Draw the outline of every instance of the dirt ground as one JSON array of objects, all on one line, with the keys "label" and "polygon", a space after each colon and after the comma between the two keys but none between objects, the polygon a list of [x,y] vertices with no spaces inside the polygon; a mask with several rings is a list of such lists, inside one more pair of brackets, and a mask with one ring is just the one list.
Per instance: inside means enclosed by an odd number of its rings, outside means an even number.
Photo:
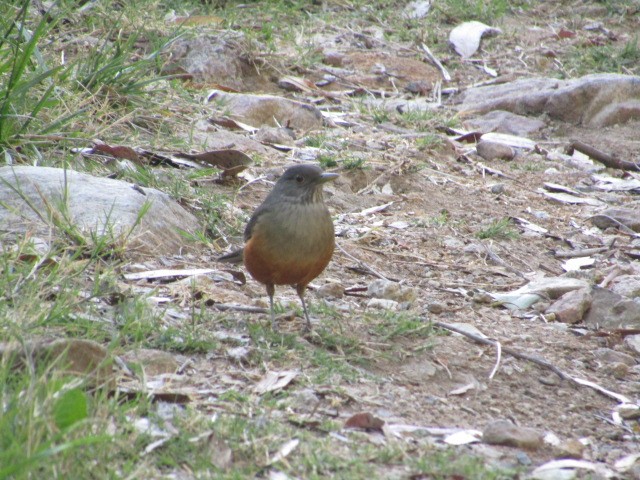
[{"label": "dirt ground", "polygon": [[[598,354],[600,348],[626,352],[621,337],[549,321],[536,310],[512,311],[483,300],[483,292],[510,292],[537,276],[564,276],[563,259],[553,256],[560,249],[600,247],[615,237],[617,248],[597,256],[594,267],[571,274],[597,284],[616,267],[635,273],[640,265],[622,251],[633,239],[620,231],[595,229],[587,219],[598,211],[597,207],[553,203],[538,191],[546,181],[579,189],[591,185],[591,174],[533,152],[521,152],[513,161],[485,161],[469,152],[474,144],[456,144],[437,131],[442,143],[432,148],[418,148],[415,141],[423,134],[408,125],[395,130],[386,122],[371,121],[344,104],[340,108],[359,125],[355,129],[327,128],[321,133],[343,153],[365,159],[364,168],[338,170],[341,178],[325,188],[325,199],[335,219],[338,248],[327,270],[311,284],[309,294],[315,326],[358,341],[355,357],[339,342],[331,351],[362,374],[352,382],[337,374],[313,387],[319,402],[313,413],[343,420],[365,410],[391,424],[478,429],[497,419],[508,419],[517,425],[554,433],[564,444],[576,439],[585,447],[579,457],[611,466],[625,455],[638,452],[639,429],[637,419],[617,425],[611,417],[618,402],[592,389],[563,380],[550,370],[504,353],[494,378],[488,379],[497,359],[497,349],[439,330],[432,336],[417,335],[415,331],[388,337],[377,328],[384,313],[368,305],[367,286],[379,275],[414,289],[418,297],[402,311],[424,322],[462,323],[471,325],[501,345],[543,359],[572,376],[592,381],[608,390],[636,399],[640,397],[640,370],[637,365],[620,374]],[[576,45],[603,40],[603,34],[582,29],[588,20],[601,22],[623,43],[637,32],[638,13],[614,16],[598,3],[541,2],[520,15],[510,15],[502,25],[503,35],[485,40],[476,58],[498,70],[501,79],[556,75],[569,64],[567,57]],[[372,66],[381,63],[396,76],[394,85],[400,89],[412,81],[437,81],[440,73],[425,62],[418,68],[405,58],[405,45],[376,39],[364,54],[359,48],[344,52],[346,65],[360,73],[348,81],[371,88],[389,88],[389,81],[370,74]],[[631,161],[640,159],[640,121],[596,130],[543,118],[547,127],[528,137],[547,150],[561,149],[573,139],[579,139]],[[187,370],[196,382],[224,384],[249,392],[265,370],[301,369],[301,376],[313,375],[314,367],[277,359],[258,365],[221,356],[198,356]],[[459,448],[485,457],[491,464],[529,467],[564,456],[548,445],[534,451],[478,443]],[[256,181],[242,187],[219,187],[235,198],[234,205],[249,214],[272,187],[270,181]],[[264,288],[250,278],[245,286],[229,285],[217,301],[267,306]],[[461,63],[453,52],[444,62],[456,66],[450,87],[464,89],[473,84],[493,80],[471,63]],[[511,222],[509,232],[480,240],[477,234],[499,219],[522,217],[548,230],[547,234],[531,233]],[[293,160],[284,154],[267,158],[249,172],[274,180],[271,174]],[[248,323],[268,321],[266,315],[227,313],[237,321],[233,335],[245,335]],[[341,285],[348,294],[341,298],[319,299],[318,290],[329,282]],[[298,307],[294,289],[278,287],[277,302]],[[300,338],[311,349],[327,350],[326,338],[311,334]],[[300,333],[303,320],[286,317],[279,322],[284,332]],[[634,199],[631,193],[618,196],[590,193],[604,201],[623,204]],[[455,113],[452,99],[445,98],[440,112]],[[287,387],[290,394],[305,388],[295,382]],[[320,69],[306,72],[307,78],[322,77]],[[576,33],[567,39],[556,34],[562,29]],[[386,204],[385,209],[362,214],[363,210]],[[293,405],[292,412],[304,412],[304,405]],[[211,263],[215,254],[199,257]],[[385,320],[388,330],[394,320]]]}]

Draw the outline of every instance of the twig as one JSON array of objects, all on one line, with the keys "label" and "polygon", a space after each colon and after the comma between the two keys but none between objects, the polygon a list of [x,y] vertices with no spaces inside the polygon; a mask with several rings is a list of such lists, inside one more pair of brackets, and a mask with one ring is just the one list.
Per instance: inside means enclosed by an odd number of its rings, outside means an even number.
[{"label": "twig", "polygon": [[605,165],[610,168],[632,171],[640,171],[640,163],[622,160],[612,155],[608,154],[580,141],[573,141],[568,147],[566,151],[570,156],[576,150]]},{"label": "twig", "polygon": [[269,310],[265,308],[257,307],[244,306],[240,305],[222,304],[214,304],[213,307],[220,311],[235,311],[251,313],[265,314],[269,312]]},{"label": "twig", "polygon": [[608,251],[611,247],[599,247],[593,248],[579,250],[567,251],[558,250],[553,254],[557,258],[573,258],[586,257],[591,255]]},{"label": "twig", "polygon": [[[514,357],[534,363],[550,370],[557,374],[562,380],[572,380],[574,379],[554,365],[540,358],[532,356],[528,354],[520,352],[509,347],[503,347],[501,350]],[[475,335],[465,331],[452,325],[441,322],[433,322],[433,325],[465,336],[477,342],[487,345],[496,346],[497,341]]]},{"label": "twig", "polygon": [[[552,371],[563,380],[567,380],[577,385],[588,387],[609,398],[616,400],[621,403],[633,403],[631,400],[623,395],[608,390],[590,381],[573,377],[559,369],[559,368],[547,361],[538,357],[533,356],[508,347],[503,347],[500,349],[513,357],[531,362],[548,369]],[[433,325],[462,335],[475,341],[482,344],[496,346],[499,342],[473,334],[449,324],[441,322],[433,322]]]},{"label": "twig", "polygon": [[358,259],[344,250],[342,246],[337,243],[335,244],[341,252],[346,256],[352,260],[358,263],[360,266],[369,271],[375,276],[381,279],[385,280],[390,281],[390,279],[386,277],[364,262]]},{"label": "twig", "polygon": [[388,175],[392,175],[394,173],[406,163],[406,160],[400,160],[390,169],[384,171],[374,179],[356,193],[358,195],[362,195],[369,192],[375,186],[378,181]]},{"label": "twig", "polygon": [[489,376],[490,381],[494,377],[499,367],[500,361],[501,361],[501,357],[502,347],[500,342],[496,341],[495,343],[496,351],[496,362],[492,371]]},{"label": "twig", "polygon": [[451,81],[451,76],[447,70],[424,43],[422,43],[421,46],[424,51],[427,58],[432,64],[438,68],[442,75],[444,80],[447,82]]},{"label": "twig", "polygon": [[602,281],[599,285],[599,286],[603,288],[607,288],[610,283],[618,276],[622,273],[622,271],[619,266],[615,266],[609,273]]},{"label": "twig", "polygon": [[480,244],[485,250],[490,259],[499,265],[500,265],[509,271],[517,275],[522,278],[527,278],[524,274],[515,268],[511,266],[504,261],[483,242],[479,242]]}]

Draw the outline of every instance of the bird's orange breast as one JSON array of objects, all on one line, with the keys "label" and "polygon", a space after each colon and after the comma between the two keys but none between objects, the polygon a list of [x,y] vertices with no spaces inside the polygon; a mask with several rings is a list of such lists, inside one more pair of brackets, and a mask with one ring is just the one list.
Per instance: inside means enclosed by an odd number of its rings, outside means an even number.
[{"label": "bird's orange breast", "polygon": [[325,269],[331,259],[335,245],[333,224],[328,211],[322,203],[290,206],[262,215],[252,230],[252,234],[244,248],[244,262],[247,269],[254,279],[264,284],[283,285],[298,285],[305,286]]}]

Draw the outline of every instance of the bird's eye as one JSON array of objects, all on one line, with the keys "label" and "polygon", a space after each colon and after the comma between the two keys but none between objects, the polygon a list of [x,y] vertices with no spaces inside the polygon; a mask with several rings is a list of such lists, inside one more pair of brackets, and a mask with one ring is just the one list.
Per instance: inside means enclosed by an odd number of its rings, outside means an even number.
[{"label": "bird's eye", "polygon": [[304,181],[304,177],[301,175],[297,175],[295,178],[296,182],[298,183],[302,183]]}]

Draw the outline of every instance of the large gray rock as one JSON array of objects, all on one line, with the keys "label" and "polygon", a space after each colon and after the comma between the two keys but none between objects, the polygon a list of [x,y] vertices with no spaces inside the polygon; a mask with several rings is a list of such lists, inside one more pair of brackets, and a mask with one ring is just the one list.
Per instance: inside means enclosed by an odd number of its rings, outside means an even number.
[{"label": "large gray rock", "polygon": [[640,328],[640,303],[636,302],[609,290],[599,287],[594,287],[591,292],[592,298],[592,302],[591,307],[584,318],[584,323],[590,328],[596,330],[635,329]]},{"label": "large gray rock", "polygon": [[471,111],[483,114],[495,110],[504,110],[523,115],[536,115],[547,113],[550,117],[570,123],[598,127],[613,125],[640,118],[640,77],[616,74],[592,74],[577,79],[563,80],[548,78],[535,78],[521,79],[505,84],[473,88],[462,93],[460,109],[464,111]]},{"label": "large gray rock", "polygon": [[151,205],[127,239],[127,253],[133,257],[137,254],[157,255],[178,253],[185,245],[185,241],[178,231],[196,232],[199,227],[197,219],[166,194],[155,189],[138,187],[123,181],[97,177],[75,171],[48,167],[12,166],[0,168],[0,234],[22,236],[26,233],[48,237],[50,233],[61,233],[65,227],[75,228],[87,238],[91,234],[120,236],[129,234],[146,202]]}]

